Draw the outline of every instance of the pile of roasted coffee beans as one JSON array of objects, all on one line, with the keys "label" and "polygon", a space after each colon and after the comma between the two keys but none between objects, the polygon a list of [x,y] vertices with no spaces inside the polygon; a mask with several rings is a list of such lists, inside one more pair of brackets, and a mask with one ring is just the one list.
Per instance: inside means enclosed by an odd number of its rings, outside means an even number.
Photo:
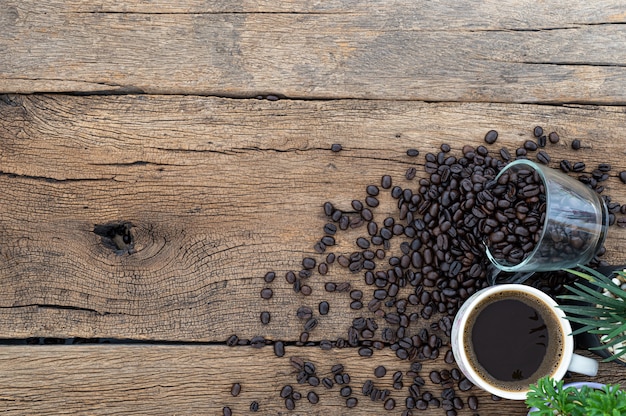
[{"label": "pile of roasted coffee beans", "polygon": [[[488,285],[489,262],[485,254],[485,243],[491,244],[497,255],[512,263],[518,262],[534,249],[545,215],[545,200],[543,183],[533,171],[515,177],[504,175],[497,181],[496,176],[505,165],[515,159],[533,159],[543,164],[554,164],[565,173],[576,175],[580,181],[601,195],[609,210],[609,225],[626,226],[626,220],[615,215],[626,214],[626,207],[602,194],[612,166],[601,164],[589,173],[583,161],[561,160],[557,162],[544,150],[547,145],[559,143],[560,137],[555,131],[545,135],[542,126],[533,128],[534,137],[512,152],[505,148],[494,149],[499,134],[491,129],[484,137],[485,145],[463,147],[460,154],[454,154],[448,144],[442,144],[438,153],[425,153],[424,174],[419,176],[417,167],[408,168],[404,178],[417,181],[417,185],[403,188],[394,184],[391,176],[383,175],[378,182],[366,186],[364,198],[351,200],[351,210],[343,210],[326,201],[322,208],[329,221],[323,226],[323,235],[314,246],[319,258],[307,257],[301,260],[301,270],[287,271],[283,277],[296,293],[308,296],[313,292],[308,283],[314,275],[325,276],[324,291],[345,293],[347,306],[354,311],[364,310],[364,315],[354,319],[345,336],[333,340],[309,341],[309,335],[318,325],[318,317],[330,313],[329,302],[321,301],[316,308],[303,305],[294,313],[303,326],[296,345],[326,349],[352,347],[360,357],[371,357],[375,350],[392,349],[399,360],[410,360],[410,370],[393,372],[393,389],[405,392],[403,404],[392,397],[389,389],[376,388],[376,380],[388,374],[384,366],[377,367],[371,378],[359,386],[354,386],[343,365],[337,364],[319,373],[315,364],[300,357],[290,357],[295,386],[285,385],[276,394],[287,410],[294,410],[303,394],[297,390],[298,385],[338,390],[347,408],[355,408],[363,398],[382,403],[382,409],[389,411],[403,405],[402,416],[408,416],[428,408],[439,408],[448,416],[453,416],[466,405],[472,411],[478,410],[478,398],[473,395],[462,396],[473,386],[456,367],[421,375],[422,361],[441,359],[449,366],[454,365],[454,359],[449,343],[453,317],[466,298]],[[559,272],[535,275],[528,283],[552,295],[559,294],[571,277]],[[227,341],[227,345],[251,345],[258,348],[272,344],[277,357],[285,356],[285,343],[258,336],[244,341],[233,334]],[[353,288],[350,282],[327,280],[333,267],[345,268],[352,274],[360,276],[371,289],[369,293]],[[338,234],[348,230],[363,230],[354,242],[353,252],[338,253],[334,248]],[[392,216],[378,218],[374,213],[386,191],[397,208]],[[310,390],[305,397],[313,405],[323,398]],[[273,293],[269,285],[260,292],[261,299],[270,299]],[[590,264],[594,266],[606,265],[599,257],[605,252],[603,248]],[[437,398],[427,387],[428,381],[443,391]],[[263,278],[270,286],[277,275],[270,270]],[[271,320],[269,312],[262,312],[260,318],[264,326]],[[392,250],[391,239],[400,239],[398,254]],[[418,149],[408,149],[406,154],[412,158],[420,155]],[[571,146],[575,151],[582,147],[580,140],[573,140]],[[619,172],[619,179],[626,183],[626,172]],[[331,150],[338,153],[342,147],[336,143]],[[252,402],[250,410],[258,411],[258,403]]]}]

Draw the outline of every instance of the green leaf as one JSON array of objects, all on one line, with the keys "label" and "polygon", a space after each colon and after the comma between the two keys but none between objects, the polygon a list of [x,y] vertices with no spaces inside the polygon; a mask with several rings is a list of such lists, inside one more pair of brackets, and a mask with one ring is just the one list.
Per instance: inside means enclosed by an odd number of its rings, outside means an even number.
[{"label": "green leaf", "polygon": [[[619,327],[615,328],[612,332],[606,335],[610,340],[620,334],[624,333],[626,330],[626,322],[622,323],[624,324],[619,325]],[[620,337],[622,338],[626,338],[625,336]]]}]

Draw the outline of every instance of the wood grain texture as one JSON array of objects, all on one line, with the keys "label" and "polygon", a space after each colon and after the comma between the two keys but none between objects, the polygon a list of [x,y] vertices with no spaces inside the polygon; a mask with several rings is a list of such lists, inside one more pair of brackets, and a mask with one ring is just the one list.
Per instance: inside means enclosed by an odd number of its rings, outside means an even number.
[{"label": "wood grain texture", "polygon": [[170,5],[163,2],[129,1],[107,7],[98,2],[5,0],[0,16],[4,29],[0,35],[0,92],[134,92],[252,97],[271,93],[296,98],[350,98],[449,101],[624,104],[626,71],[624,9],[617,2],[560,1],[547,3],[507,1],[439,2],[385,1],[277,2],[185,1]]},{"label": "wood grain texture", "polygon": [[[0,280],[4,283],[0,300],[0,324],[4,337],[108,337],[158,340],[223,342],[233,332],[246,339],[261,334],[270,339],[297,340],[303,327],[294,314],[300,304],[315,307],[320,300],[328,300],[334,313],[325,316],[311,336],[312,340],[344,338],[352,320],[364,311],[346,311],[350,300],[346,293],[327,293],[322,289],[326,281],[349,281],[370,296],[372,289],[365,286],[361,276],[334,265],[328,275],[311,277],[312,296],[296,295],[284,279],[285,271],[300,270],[303,256],[324,260],[312,250],[326,221],[322,208],[325,200],[347,210],[352,199],[364,198],[366,184],[379,183],[382,174],[391,174],[396,185],[417,187],[403,177],[408,167],[415,166],[423,177],[423,155],[447,142],[457,154],[464,144],[480,145],[489,128],[500,130],[500,137],[491,150],[515,149],[532,136],[532,128],[539,124],[562,135],[559,144],[547,147],[555,166],[561,158],[586,161],[589,172],[602,161],[614,165],[604,193],[620,203],[626,201],[626,188],[616,177],[625,168],[622,132],[624,114],[620,108],[484,104],[430,104],[413,102],[355,101],[234,100],[201,97],[133,96],[84,97],[35,95],[4,97],[0,113],[0,226],[4,234],[0,249]],[[136,254],[116,255],[93,230],[96,224],[132,222]],[[626,262],[623,250],[626,230],[612,226],[606,244],[606,259],[616,264]],[[361,228],[338,234],[334,252],[348,254],[356,249],[355,238],[367,232]],[[274,296],[269,302],[260,298],[265,272],[275,270]],[[397,212],[390,196],[384,193],[374,215],[380,220]],[[263,309],[272,312],[272,323],[262,328],[258,316]],[[568,147],[574,138],[582,140],[583,148],[576,153]],[[406,156],[406,149],[416,147],[423,153],[417,159]],[[344,151],[330,152],[331,143],[342,143]]]},{"label": "wood grain texture", "polygon": [[[378,389],[388,389],[397,406],[393,413],[401,414],[411,381],[407,376],[402,390],[393,389],[392,375],[397,371],[408,372],[410,363],[399,361],[387,351],[376,352],[374,358],[361,358],[351,349],[322,351],[317,348],[287,347],[285,357],[275,358],[270,348],[254,349],[249,347],[201,346],[141,346],[96,346],[77,346],[1,347],[0,354],[0,410],[5,414],[164,415],[221,415],[221,408],[228,405],[235,414],[252,414],[249,409],[251,401],[259,401],[261,415],[375,415],[385,413],[382,401],[373,402],[361,393],[362,384],[370,378]],[[288,362],[292,355],[314,363],[319,377],[329,376],[332,365],[341,363],[351,378],[352,396],[358,399],[358,406],[349,410],[339,392],[340,386],[336,385],[331,389],[297,384],[296,371]],[[466,403],[458,415],[473,415],[466,402],[467,396],[474,395],[478,398],[480,415],[513,414],[525,414],[524,402],[493,401],[490,395],[474,387],[466,392],[456,392]],[[596,381],[625,384],[623,368],[603,363]],[[279,392],[287,383],[303,395],[294,412],[287,412]],[[430,391],[436,397],[440,397],[442,388],[428,380],[430,371],[443,369],[442,365],[426,361],[419,374],[427,381],[421,392]],[[307,403],[306,394],[313,390],[321,397],[318,405]],[[387,367],[387,374],[382,378],[374,378],[374,368],[380,365]],[[418,414],[425,416],[446,414],[443,409],[431,408]],[[240,383],[242,388],[240,396],[232,397],[230,391],[233,383]],[[579,376],[567,380],[578,381]]]}]

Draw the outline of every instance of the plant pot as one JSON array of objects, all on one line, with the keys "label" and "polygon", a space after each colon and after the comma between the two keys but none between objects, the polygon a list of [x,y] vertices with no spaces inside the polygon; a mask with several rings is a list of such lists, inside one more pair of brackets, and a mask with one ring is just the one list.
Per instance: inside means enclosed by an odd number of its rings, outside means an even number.
[{"label": "plant pot", "polygon": [[[595,354],[603,358],[610,358],[613,354],[612,350],[604,349],[590,350],[593,348],[602,346],[603,344],[599,335],[586,332],[585,333],[579,334],[575,336],[575,343],[577,348],[586,349]],[[612,275],[615,270],[622,270],[626,268],[626,265],[610,265],[596,269],[601,273],[608,277]],[[612,361],[617,364],[624,366],[626,366],[626,355]],[[566,301],[560,301],[565,305],[581,305],[584,303],[568,300]],[[579,329],[582,325],[572,322],[571,321],[572,329],[575,330]],[[591,286],[586,280],[580,279],[580,283]]]},{"label": "plant pot", "polygon": [[[600,389],[604,388],[605,385],[600,383],[594,382],[575,382],[571,383],[568,383],[563,386],[564,388],[573,387],[579,390],[584,386],[587,386],[594,389]],[[527,416],[530,416],[532,412],[538,410],[538,409],[534,407],[532,408],[531,408],[527,414]]]}]

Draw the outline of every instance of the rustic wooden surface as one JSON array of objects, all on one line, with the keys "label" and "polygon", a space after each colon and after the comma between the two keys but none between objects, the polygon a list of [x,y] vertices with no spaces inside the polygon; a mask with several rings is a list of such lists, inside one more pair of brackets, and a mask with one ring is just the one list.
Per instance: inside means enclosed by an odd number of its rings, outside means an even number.
[{"label": "rustic wooden surface", "polygon": [[[9,344],[25,338],[109,338],[150,341],[140,345],[41,346],[0,345],[0,409],[19,414],[218,414],[224,404],[245,415],[252,400],[260,400],[262,414],[286,413],[277,393],[284,383],[296,384],[288,357],[306,357],[327,371],[337,362],[347,364],[357,391],[376,365],[384,364],[390,372],[380,385],[389,384],[391,371],[409,368],[386,348],[369,359],[359,357],[354,348],[328,351],[295,345],[303,326],[294,314],[298,306],[330,301],[331,311],[311,334],[312,341],[344,337],[352,319],[369,312],[348,310],[348,294],[323,292],[324,281],[347,281],[371,294],[359,277],[335,266],[327,276],[311,278],[312,296],[296,295],[282,277],[287,270],[298,270],[303,256],[318,258],[312,247],[323,234],[325,200],[347,210],[352,199],[364,197],[365,186],[390,173],[397,185],[410,186],[403,173],[413,165],[421,172],[424,154],[447,142],[457,154],[464,144],[479,145],[489,128],[501,132],[491,150],[514,149],[531,137],[535,124],[560,134],[560,144],[547,146],[555,167],[560,159],[585,160],[589,172],[601,161],[614,165],[604,193],[618,202],[626,203],[626,187],[616,175],[626,169],[624,132],[626,7],[619,1],[537,3],[533,1],[416,2],[288,1],[284,2],[126,1],[107,6],[95,1],[0,1],[0,94],[0,169],[0,334]],[[317,407],[300,402],[294,414],[381,414],[383,405],[358,396],[359,406],[349,412],[336,391],[324,392]],[[131,222],[136,253],[118,255],[93,231],[96,224]],[[289,343],[285,358],[274,357],[271,348],[225,347],[225,341],[232,333],[248,339],[256,335]],[[480,414],[523,414],[523,403],[493,400],[487,394],[472,390],[480,399]],[[610,228],[605,260],[626,264],[626,229]],[[602,365],[598,381],[624,383],[623,367]],[[340,234],[333,252],[350,253],[360,229]],[[259,299],[265,272],[277,271],[272,300]],[[375,214],[381,219],[396,212],[387,194]],[[238,380],[245,387],[240,397],[229,396],[230,384]],[[263,309],[272,312],[272,323],[262,327],[258,316]],[[401,411],[407,391],[392,392]],[[417,158],[407,157],[406,149],[415,147],[423,153]],[[578,153],[569,148],[574,138],[584,143]],[[332,143],[342,143],[342,152],[330,152]],[[278,101],[254,98],[276,93]],[[425,362],[425,370],[446,364]],[[442,414],[441,408],[423,414]]]},{"label": "rustic wooden surface", "polygon": [[[4,413],[17,414],[180,415],[219,415],[224,406],[230,407],[234,414],[252,414],[249,409],[251,401],[259,401],[261,415],[364,415],[401,414],[407,390],[393,390],[392,374],[396,371],[408,371],[409,363],[399,361],[389,349],[377,353],[376,359],[361,358],[348,349],[327,351],[309,347],[286,347],[286,357],[277,358],[270,348],[254,349],[250,347],[232,348],[214,345],[197,346],[113,345],[106,348],[99,346],[50,346],[12,347],[0,349],[0,400]],[[293,368],[288,361],[291,356],[300,357],[315,364],[320,377],[330,375],[331,366],[340,362],[351,377],[350,384],[358,401],[357,407],[348,410],[336,384],[330,391],[322,386],[297,385]],[[477,396],[481,415],[526,414],[523,402],[502,400],[494,401],[489,394],[474,387],[464,394]],[[361,394],[361,387],[368,378],[379,389],[389,389],[397,404],[393,412],[385,412],[382,401],[374,402]],[[287,383],[303,395],[293,412],[286,411],[279,392]],[[598,380],[625,384],[626,379],[624,372],[616,374],[609,365],[602,365]],[[385,364],[388,370],[384,378],[374,378],[373,371],[379,364]],[[310,404],[305,397],[310,390],[316,392],[321,399],[317,405]],[[443,368],[440,363],[425,362],[422,372],[427,375],[431,370]],[[442,388],[429,383],[423,388],[439,398]],[[233,383],[241,383],[241,394],[234,398],[230,393]],[[446,413],[431,410],[418,413],[424,415]],[[472,415],[466,406],[459,414]],[[573,382],[581,377],[566,379]]]}]

